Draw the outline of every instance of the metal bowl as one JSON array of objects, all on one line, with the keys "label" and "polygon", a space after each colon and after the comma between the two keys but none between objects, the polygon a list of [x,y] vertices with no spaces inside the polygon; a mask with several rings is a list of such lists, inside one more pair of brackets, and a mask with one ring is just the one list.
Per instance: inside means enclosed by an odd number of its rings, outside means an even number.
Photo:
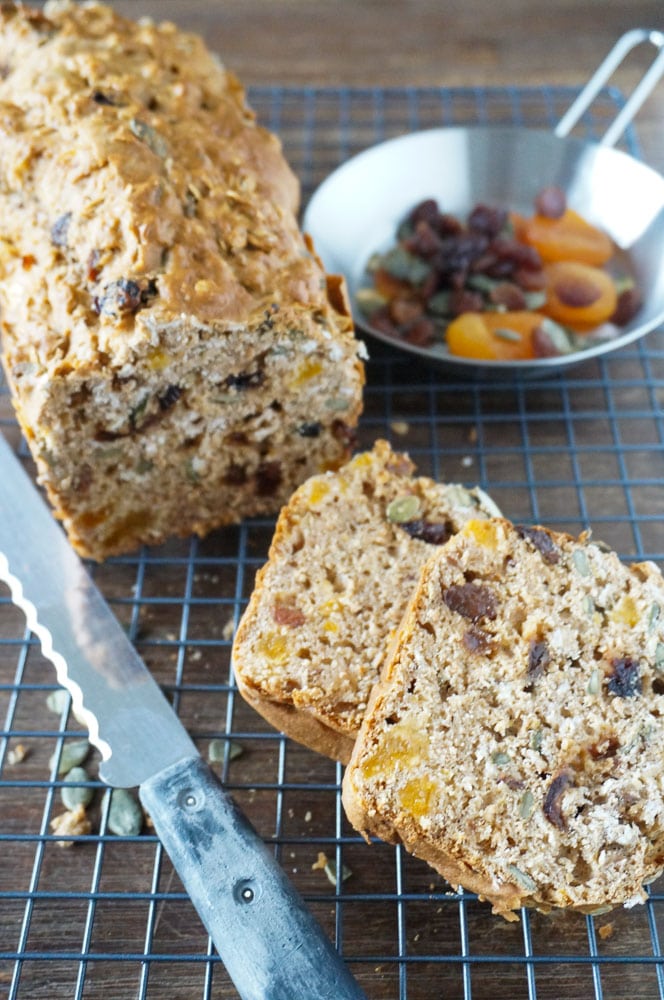
[{"label": "metal bowl", "polygon": [[[376,145],[347,161],[323,182],[309,202],[303,221],[327,270],[345,275],[348,283],[355,321],[363,330],[405,351],[441,365],[462,377],[541,377],[616,350],[640,338],[664,322],[664,178],[649,166],[609,145],[664,70],[664,35],[638,30],[622,37],[553,133],[514,127],[474,127],[438,128],[405,135]],[[636,316],[611,340],[589,340],[586,349],[562,356],[523,361],[482,361],[449,355],[444,344],[426,348],[408,344],[373,329],[357,305],[357,290],[367,284],[366,265],[371,255],[394,244],[397,225],[417,202],[435,197],[443,210],[464,217],[477,203],[492,204],[529,215],[536,194],[547,185],[557,185],[566,192],[568,205],[609,234],[617,246],[616,260],[622,273],[631,273],[644,301]],[[621,115],[599,144],[564,135],[595,96],[609,61],[614,69],[617,49],[629,47],[645,39],[658,46],[660,54]]]}]

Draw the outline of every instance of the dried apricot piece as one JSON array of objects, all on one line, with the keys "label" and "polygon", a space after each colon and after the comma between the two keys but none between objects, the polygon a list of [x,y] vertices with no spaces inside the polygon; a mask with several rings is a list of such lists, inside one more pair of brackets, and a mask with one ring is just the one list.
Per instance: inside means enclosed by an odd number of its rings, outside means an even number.
[{"label": "dried apricot piece", "polygon": [[532,338],[533,332],[542,320],[541,314],[524,310],[516,311],[475,313],[471,312],[461,314],[448,325],[446,336],[447,345],[451,354],[468,358],[483,360],[520,360],[533,358]]},{"label": "dried apricot piece", "polygon": [[547,300],[541,311],[558,322],[571,327],[579,332],[585,332],[609,320],[613,315],[617,307],[618,297],[614,282],[607,272],[583,263],[571,261],[561,261],[546,265],[545,272],[547,283]]},{"label": "dried apricot piece", "polygon": [[559,261],[563,260],[576,261],[599,266],[605,263],[613,256],[614,248],[612,241],[606,233],[594,226],[573,210],[568,207],[560,217],[554,218],[537,213],[520,226],[519,237],[537,249],[544,261]]}]

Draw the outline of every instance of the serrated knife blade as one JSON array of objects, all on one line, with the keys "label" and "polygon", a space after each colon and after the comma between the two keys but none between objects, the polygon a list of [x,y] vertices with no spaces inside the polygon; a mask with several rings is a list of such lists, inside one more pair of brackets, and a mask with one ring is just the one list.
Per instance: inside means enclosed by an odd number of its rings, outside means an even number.
[{"label": "serrated knife blade", "polygon": [[264,843],[220,785],[146,667],[4,437],[0,433],[0,576],[9,586],[14,603],[22,609],[45,654],[55,665],[59,682],[71,692],[75,714],[88,726],[90,738],[102,754],[101,777],[112,786],[138,787],[140,797],[242,1000],[362,1000],[366,997]]}]

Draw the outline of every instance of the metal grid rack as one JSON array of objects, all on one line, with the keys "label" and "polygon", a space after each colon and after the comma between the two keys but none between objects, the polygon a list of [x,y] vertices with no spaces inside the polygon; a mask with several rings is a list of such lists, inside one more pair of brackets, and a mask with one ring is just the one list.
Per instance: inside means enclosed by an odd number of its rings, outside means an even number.
[{"label": "metal grid rack", "polygon": [[[339,798],[341,768],[275,733],[236,695],[230,661],[231,636],[251,590],[254,572],[265,558],[274,523],[255,519],[197,541],[177,541],[96,567],[95,578],[204,754],[221,747],[220,774],[341,950],[371,1000],[431,1000],[440,996],[470,1000],[664,998],[664,885],[653,885],[645,906],[599,916],[523,913],[518,924],[507,924],[469,894],[457,893],[424,864],[385,844],[366,846],[345,821]],[[64,851],[48,824],[63,809],[52,755],[82,731],[66,705],[54,715],[45,702],[56,686],[54,672],[3,589],[0,602],[0,996],[15,1000],[232,998],[236,995],[158,841],[147,827],[139,836],[115,836],[108,831],[109,792],[95,778],[94,753],[88,765],[96,798],[90,810],[93,830]],[[409,451],[423,473],[485,487],[509,516],[575,532],[590,526],[625,558],[664,559],[664,333],[660,331],[627,349],[542,382],[458,383],[381,345],[373,345],[359,444],[369,446],[378,435]],[[569,89],[264,89],[249,94],[261,120],[280,134],[306,196],[339,162],[368,145],[407,130],[443,124],[500,122],[551,128],[574,95]],[[621,101],[619,93],[606,92],[583,122],[582,133],[595,138]],[[19,437],[5,390],[0,393],[1,430],[18,446]],[[321,851],[336,865],[332,883],[315,864]],[[627,148],[637,156],[632,135]]]}]

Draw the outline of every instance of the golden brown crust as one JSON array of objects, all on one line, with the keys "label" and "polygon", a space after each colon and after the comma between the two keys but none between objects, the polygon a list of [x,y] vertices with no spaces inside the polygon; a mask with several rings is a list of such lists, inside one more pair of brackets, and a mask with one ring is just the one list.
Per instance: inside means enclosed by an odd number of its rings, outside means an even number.
[{"label": "golden brown crust", "polygon": [[344,289],[322,267],[297,225],[298,182],[284,159],[278,139],[257,124],[238,82],[196,36],[180,32],[171,24],[136,23],[99,4],[82,5],[55,0],[39,14],[6,2],[0,9],[0,299],[2,305],[4,364],[19,418],[38,465],[40,478],[79,552],[99,558],[175,534],[202,533],[253,514],[274,513],[306,476],[342,463],[361,409],[363,372]]}]

